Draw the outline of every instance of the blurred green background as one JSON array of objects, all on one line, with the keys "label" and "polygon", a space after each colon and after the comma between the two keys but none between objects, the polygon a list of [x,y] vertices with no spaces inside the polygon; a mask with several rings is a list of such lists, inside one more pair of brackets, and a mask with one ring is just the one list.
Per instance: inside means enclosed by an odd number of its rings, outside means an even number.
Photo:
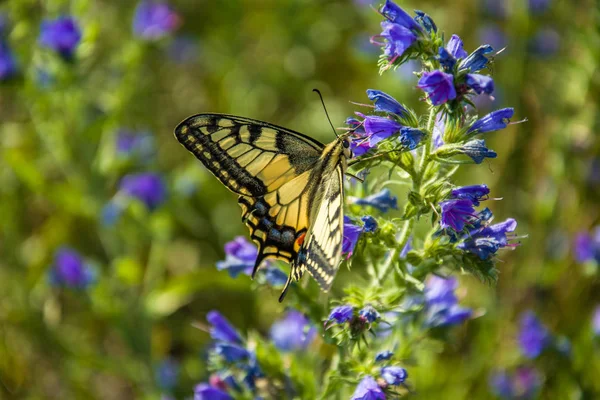
[{"label": "blurred green background", "polygon": [[[247,235],[235,198],[175,141],[172,131],[187,116],[201,112],[230,113],[273,122],[328,142],[334,139],[313,87],[322,90],[334,126],[343,126],[345,118],[361,108],[349,102],[367,103],[365,89],[381,89],[421,112],[426,111],[409,66],[377,75],[378,47],[369,44],[369,37],[378,33],[380,18],[368,1],[256,0],[218,2],[183,0],[169,3],[180,18],[177,29],[157,40],[144,40],[132,31],[136,2],[92,0],[10,0],[0,2],[2,38],[14,52],[18,72],[0,83],[0,398],[46,398],[159,399],[162,392],[154,370],[163,360],[172,358],[180,364],[179,380],[172,392],[176,398],[190,397],[194,384],[207,378],[202,355],[210,337],[193,325],[217,308],[242,330],[254,329],[264,333],[286,306],[277,303],[278,291],[257,287],[245,276],[235,279],[215,269],[215,262],[224,258],[223,245],[238,235]],[[498,55],[491,71],[496,85],[495,100],[481,99],[482,112],[503,107],[515,107],[515,120],[528,120],[488,137],[488,145],[499,157],[481,165],[462,167],[457,184],[486,183],[500,200],[489,205],[499,221],[514,216],[524,237],[517,251],[500,253],[498,287],[491,287],[469,276],[461,278],[462,303],[482,312],[480,317],[453,331],[445,347],[416,349],[418,363],[410,368],[410,382],[419,399],[492,399],[488,386],[489,373],[499,368],[512,368],[523,363],[516,346],[517,322],[522,312],[532,308],[551,331],[571,340],[571,355],[551,355],[536,361],[544,379],[540,399],[600,399],[600,347],[593,339],[591,316],[600,299],[600,284],[595,263],[577,264],[572,250],[573,236],[600,223],[600,153],[598,99],[600,92],[600,11],[596,1],[551,0],[540,10],[521,0],[398,1],[406,10],[417,8],[429,13],[442,31],[461,35],[469,52],[484,42],[505,50]],[[139,202],[128,202],[114,224],[106,223],[105,206],[119,201],[119,182],[124,175],[143,172],[159,173],[167,187],[167,202],[150,211]],[[77,250],[96,273],[95,281],[85,290],[60,289],[47,278],[57,250],[65,245]],[[82,39],[69,61],[39,44],[41,21],[61,15],[72,15],[81,27]],[[151,151],[134,155],[117,152],[118,135],[123,129],[150,134]],[[341,295],[342,280],[333,289],[333,296]]]}]

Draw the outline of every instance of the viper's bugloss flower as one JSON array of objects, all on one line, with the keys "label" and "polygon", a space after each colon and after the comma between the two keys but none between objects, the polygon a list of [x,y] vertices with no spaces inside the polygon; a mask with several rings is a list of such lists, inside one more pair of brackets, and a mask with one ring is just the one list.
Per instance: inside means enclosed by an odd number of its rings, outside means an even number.
[{"label": "viper's bugloss flower", "polygon": [[428,98],[434,106],[437,106],[445,103],[449,100],[456,98],[457,94],[454,85],[453,75],[442,72],[442,71],[437,70],[432,72],[424,72],[423,75],[418,82],[417,86],[428,94]]},{"label": "viper's bugloss flower", "polygon": [[7,43],[0,39],[0,81],[6,80],[13,76],[17,73],[17,67],[16,60],[13,53],[9,47]]},{"label": "viper's bugloss flower", "polygon": [[554,28],[542,28],[534,34],[529,43],[529,49],[531,53],[539,58],[547,58],[556,54],[560,49],[560,42],[561,38],[559,33]]},{"label": "viper's bugloss flower", "polygon": [[464,70],[468,70],[471,72],[476,72],[486,67],[489,60],[486,55],[492,52],[493,48],[489,45],[486,44],[481,46],[474,51],[463,60],[460,64],[458,69]]},{"label": "viper's bugloss flower", "polygon": [[452,229],[457,232],[459,232],[463,230],[466,224],[475,214],[472,201],[468,199],[455,199],[451,200],[447,200],[440,202],[441,213],[440,226],[443,229]]},{"label": "viper's bugloss flower", "polygon": [[49,273],[49,280],[52,285],[74,289],[85,289],[94,282],[95,278],[94,272],[85,262],[79,253],[74,249],[67,247],[62,247],[54,254],[54,261],[51,269]]},{"label": "viper's bugloss flower", "polygon": [[371,216],[368,215],[366,216],[361,217],[361,221],[364,223],[363,228],[363,232],[367,233],[371,233],[376,231],[378,227],[378,224],[376,220]]},{"label": "viper's bugloss flower", "polygon": [[354,204],[365,206],[370,206],[375,208],[382,212],[386,212],[390,209],[397,209],[397,197],[391,195],[390,189],[384,188],[380,192],[376,193],[364,198],[354,200]]},{"label": "viper's bugloss flower", "polygon": [[224,248],[226,257],[226,260],[218,261],[216,265],[219,271],[226,270],[232,278],[236,278],[241,272],[247,275],[251,274],[255,264],[258,253],[257,247],[243,236],[238,236],[233,240],[225,244]]},{"label": "viper's bugloss flower", "polygon": [[214,387],[206,383],[201,383],[196,386],[194,390],[194,400],[233,400],[233,398],[226,392],[216,387]]},{"label": "viper's bugloss flower", "polygon": [[148,0],[143,0],[136,6],[133,22],[133,33],[140,38],[146,40],[158,40],[170,34],[178,28],[181,22],[179,15],[165,2],[161,2]]},{"label": "viper's bugloss flower", "polygon": [[435,23],[428,14],[424,13],[424,12],[419,10],[415,10],[416,17],[413,19],[417,22],[423,27],[425,28],[425,29],[428,33],[437,32],[437,27]]},{"label": "viper's bugloss flower", "polygon": [[404,383],[408,376],[407,371],[403,368],[396,366],[388,366],[381,368],[381,377],[390,385],[396,386]]},{"label": "viper's bugloss flower", "polygon": [[362,232],[362,228],[354,224],[348,217],[344,217],[343,237],[342,248],[342,253],[346,253],[348,259],[352,254],[354,249]]},{"label": "viper's bugloss flower", "polygon": [[276,267],[268,265],[270,266],[263,267],[266,281],[272,286],[282,286],[288,281],[288,277],[283,271]]},{"label": "viper's bugloss flower", "polygon": [[457,282],[456,278],[449,278],[447,279],[433,275],[426,281],[425,290],[425,322],[428,327],[442,327],[460,324],[471,317],[472,313],[471,309],[460,306],[454,292],[457,287]]},{"label": "viper's bugloss flower", "polygon": [[338,306],[332,309],[326,322],[330,322],[334,321],[339,324],[344,323],[348,321],[353,317],[354,313],[354,308],[350,305],[341,305],[343,306]]},{"label": "viper's bugloss flower", "polygon": [[466,51],[463,48],[463,43],[458,35],[452,35],[451,39],[447,43],[446,47],[440,47],[438,53],[438,59],[440,63],[446,71],[451,72],[456,64],[457,60],[466,57],[467,55]]},{"label": "viper's bugloss flower", "polygon": [[57,52],[65,59],[71,59],[82,37],[81,31],[75,19],[69,16],[61,16],[53,20],[44,20],[41,25],[40,35],[38,39],[41,46],[48,48]]},{"label": "viper's bugloss flower", "polygon": [[521,318],[520,323],[520,328],[518,336],[518,341],[522,354],[531,359],[538,357],[546,347],[550,344],[551,336],[548,330],[541,322],[535,314],[531,311],[527,311]]},{"label": "viper's bugloss flower", "polygon": [[577,261],[581,263],[594,260],[600,263],[600,227],[597,227],[592,234],[585,232],[578,233],[574,242],[574,252]]},{"label": "viper's bugloss flower", "polygon": [[378,311],[373,307],[369,305],[367,305],[359,311],[359,316],[363,318],[366,322],[370,323],[374,322],[380,318],[380,315]]},{"label": "viper's bugloss flower", "polygon": [[474,93],[481,94],[483,93],[488,94],[492,94],[494,90],[494,83],[491,77],[479,74],[467,74],[465,82],[469,88],[473,89]]},{"label": "viper's bugloss flower", "polygon": [[504,222],[472,230],[469,234],[464,237],[462,242],[457,245],[457,248],[478,255],[483,260],[487,259],[492,255],[496,253],[498,249],[505,247],[516,247],[518,244],[510,244],[508,234],[512,232],[516,229],[517,223],[514,219],[510,218]]},{"label": "viper's bugloss flower", "polygon": [[346,119],[346,123],[349,129],[353,132],[353,136],[350,148],[354,157],[360,156],[368,152],[372,147],[369,142],[368,137],[365,132],[363,122],[355,118],[350,117]]},{"label": "viper's bugloss flower", "polygon": [[480,201],[487,200],[490,190],[485,183],[481,185],[474,185],[459,187],[452,190],[451,193],[452,198],[457,199],[467,199],[471,201],[475,207],[480,205]]},{"label": "viper's bugloss flower", "polygon": [[310,344],[316,335],[316,331],[315,327],[311,325],[309,319],[303,314],[295,310],[290,310],[283,319],[275,322],[270,329],[270,336],[273,342],[278,349],[284,351],[292,351],[304,349]]},{"label": "viper's bugloss flower", "polygon": [[241,335],[237,331],[231,324],[222,314],[217,311],[212,310],[208,313],[206,318],[210,325],[211,325],[210,332],[211,337],[215,340],[222,341],[226,343],[234,343],[241,344],[243,343]]},{"label": "viper's bugloss flower", "polygon": [[171,358],[166,358],[157,365],[155,369],[155,378],[158,385],[161,389],[165,390],[169,390],[173,389],[176,385],[179,377],[179,372],[180,368],[179,363],[175,360]]},{"label": "viper's bugloss flower", "polygon": [[457,302],[457,299],[454,293],[458,286],[458,282],[456,278],[452,277],[448,278],[444,278],[436,275],[433,275],[427,280],[424,292],[426,303],[430,305],[437,304],[453,304]]},{"label": "viper's bugloss flower", "polygon": [[383,140],[399,132],[403,126],[399,123],[391,119],[382,117],[369,115],[364,118],[363,124],[365,133],[369,138],[369,143],[371,147],[373,147]]},{"label": "viper's bugloss flower", "polygon": [[230,363],[246,360],[250,357],[250,352],[245,348],[240,345],[236,344],[221,342],[216,342],[214,349],[215,353],[221,357],[226,361]]},{"label": "viper's bugloss flower", "polygon": [[[417,36],[409,29],[396,23],[385,21],[381,23],[382,30],[381,34],[375,36],[371,39],[372,43],[384,47],[384,55],[391,64],[399,57],[402,56],[407,49],[417,40]],[[379,38],[384,39],[384,42],[376,42]]]},{"label": "viper's bugloss flower", "polygon": [[600,305],[597,305],[593,313],[592,320],[592,329],[593,333],[596,337],[600,337]]},{"label": "viper's bugloss flower", "polygon": [[160,175],[152,173],[139,173],[137,174],[133,174],[123,177],[120,183],[120,192],[127,196],[135,198],[144,203],[149,210],[153,210],[157,208],[166,200],[167,194],[167,188],[162,177]]},{"label": "viper's bugloss flower", "polygon": [[407,111],[406,108],[395,99],[391,96],[381,91],[372,89],[368,89],[367,94],[368,98],[373,102],[375,107],[374,110],[378,112],[384,112],[391,113],[397,115],[401,117],[406,116]]},{"label": "viper's bugloss flower", "polygon": [[386,350],[387,351],[383,351],[376,354],[375,358],[375,362],[379,362],[388,360],[392,358],[394,354],[392,351]]},{"label": "viper's bugloss flower", "polygon": [[498,371],[492,375],[489,382],[490,388],[493,394],[503,399],[513,399],[513,383],[510,377],[506,371]]},{"label": "viper's bugloss flower", "polygon": [[351,398],[351,400],[385,400],[385,394],[379,386],[373,377],[367,376],[360,381]]},{"label": "viper's bugloss flower", "polygon": [[469,156],[476,164],[480,164],[486,158],[496,158],[497,154],[496,152],[487,148],[484,140],[480,139],[476,139],[468,142],[459,147],[459,151],[463,154]]},{"label": "viper's bugloss flower", "polygon": [[497,396],[503,399],[509,400],[513,400],[517,399],[522,400],[533,399],[541,385],[541,378],[539,373],[534,368],[528,367],[522,367],[510,374],[505,371],[498,371],[490,378],[490,387],[492,392]]},{"label": "viper's bugloss flower", "polygon": [[500,130],[506,128],[514,114],[514,108],[504,108],[492,112],[479,119],[472,124],[467,133],[477,134]]},{"label": "viper's bugloss flower", "polygon": [[392,22],[408,29],[412,31],[420,32],[422,29],[420,25],[405,11],[400,7],[390,0],[386,0],[385,4],[384,4],[380,10],[381,14],[387,19]]},{"label": "viper's bugloss flower", "polygon": [[425,136],[425,133],[421,130],[416,128],[408,127],[402,127],[400,132],[399,139],[400,143],[409,150],[413,150],[418,147],[419,144]]}]

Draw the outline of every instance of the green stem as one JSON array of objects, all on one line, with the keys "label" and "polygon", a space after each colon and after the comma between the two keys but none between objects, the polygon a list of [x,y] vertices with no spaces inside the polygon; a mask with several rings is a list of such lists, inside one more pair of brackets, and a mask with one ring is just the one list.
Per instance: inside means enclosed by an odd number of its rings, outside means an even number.
[{"label": "green stem", "polygon": [[386,276],[390,275],[391,272],[394,266],[395,261],[397,261],[402,250],[406,246],[414,225],[414,218],[405,221],[404,226],[401,231],[397,246],[393,249],[386,261],[386,263],[382,269],[383,272],[378,277],[379,284],[382,284]]}]

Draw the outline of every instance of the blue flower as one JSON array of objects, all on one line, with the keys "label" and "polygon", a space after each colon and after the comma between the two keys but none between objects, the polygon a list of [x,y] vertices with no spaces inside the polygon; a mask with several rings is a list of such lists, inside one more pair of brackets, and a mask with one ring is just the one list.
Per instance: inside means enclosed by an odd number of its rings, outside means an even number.
[{"label": "blue flower", "polygon": [[449,100],[456,98],[457,94],[455,88],[454,89],[453,75],[442,72],[442,71],[437,70],[432,72],[424,72],[423,75],[418,82],[417,86],[428,94],[428,98],[434,106],[437,106],[445,103]]},{"label": "blue flower", "polygon": [[120,192],[127,196],[135,198],[144,203],[149,210],[153,210],[160,206],[166,199],[167,195],[167,189],[163,180],[159,175],[152,173],[139,173],[125,176],[120,183]]},{"label": "blue flower", "polygon": [[241,273],[248,275],[252,273],[258,254],[258,250],[255,245],[242,236],[238,236],[233,240],[225,244],[225,248],[226,260],[216,262],[218,271],[227,270],[231,278],[235,278]]},{"label": "blue flower", "polygon": [[368,323],[372,323],[379,319],[380,315],[378,311],[373,307],[369,305],[368,305],[359,311],[359,316],[365,319]]},{"label": "blue flower", "polygon": [[384,380],[390,385],[396,386],[404,383],[408,376],[407,371],[403,368],[396,366],[386,366],[381,369],[381,375]]},{"label": "blue flower", "polygon": [[399,123],[391,119],[377,116],[370,116],[365,117],[363,124],[366,135],[369,137],[369,145],[373,147],[383,140],[401,131],[402,125]]},{"label": "blue flower", "polygon": [[327,320],[328,322],[333,321],[339,324],[349,321],[353,317],[354,313],[354,308],[350,305],[343,305],[336,307],[331,311]]},{"label": "blue flower", "polygon": [[402,127],[400,132],[399,139],[400,143],[405,147],[410,150],[414,150],[419,144],[425,135],[423,131],[419,129],[408,127]]},{"label": "blue flower", "polygon": [[[592,260],[596,259],[597,255],[600,256],[600,240],[599,243],[594,243],[596,242],[592,236],[586,232],[580,232],[575,239],[574,246],[574,250],[576,259],[579,263],[583,263]],[[600,239],[600,229],[597,229],[599,234],[596,236]]]},{"label": "blue flower", "polygon": [[440,202],[441,214],[440,227],[443,229],[452,229],[457,232],[462,231],[471,218],[476,214],[471,200],[465,199],[454,199]]},{"label": "blue flower", "polygon": [[474,93],[481,94],[483,93],[488,94],[492,94],[494,90],[494,83],[492,78],[488,76],[477,74],[467,74],[465,82],[469,88],[473,89]]},{"label": "blue flower", "polygon": [[230,363],[246,360],[251,356],[248,350],[240,345],[222,342],[216,342],[214,349],[215,353],[221,357],[226,361]]},{"label": "blue flower", "polygon": [[343,239],[342,246],[342,253],[346,253],[348,258],[351,256],[362,232],[362,228],[352,223],[352,222],[348,217],[344,217]]},{"label": "blue flower", "polygon": [[367,233],[371,233],[376,231],[378,227],[378,224],[376,220],[371,216],[367,215],[362,217],[361,220],[364,224],[363,228],[363,232]]},{"label": "blue flower", "polygon": [[386,350],[387,351],[383,351],[376,354],[375,358],[375,362],[379,362],[388,360],[392,358],[394,354],[392,351]]},{"label": "blue flower", "polygon": [[226,392],[222,390],[205,383],[201,383],[196,386],[194,390],[194,400],[233,400],[233,398]]},{"label": "blue flower", "polygon": [[178,14],[174,12],[168,4],[163,2],[147,1],[143,0],[137,5],[134,16],[133,23],[133,31],[135,35],[144,40],[158,40],[168,35],[177,29],[181,22]]},{"label": "blue flower", "polygon": [[426,325],[430,327],[439,327],[455,325],[459,324],[470,318],[472,314],[472,310],[458,305],[458,301],[454,293],[457,286],[457,282],[456,278],[450,278],[446,279],[434,275],[427,280],[425,287],[425,315]]},{"label": "blue flower", "polygon": [[600,337],[600,305],[598,305],[595,309],[593,314],[592,321],[592,330],[594,334],[596,337]]},{"label": "blue flower", "polygon": [[82,37],[81,31],[76,21],[71,16],[62,16],[52,20],[44,20],[41,25],[41,29],[39,37],[40,45],[51,49],[57,52],[65,59],[71,59]]},{"label": "blue flower", "polygon": [[211,326],[210,333],[211,337],[215,340],[222,341],[226,343],[234,343],[241,344],[243,343],[242,338],[235,328],[234,328],[224,316],[217,311],[212,310],[208,313],[206,318]]},{"label": "blue flower", "polygon": [[471,53],[468,57],[463,60],[459,66],[459,69],[464,70],[468,70],[471,72],[476,72],[486,67],[489,60],[486,56],[486,54],[492,53],[493,49],[490,45],[485,45],[481,46]]},{"label": "blue flower", "polygon": [[391,195],[390,189],[384,188],[379,192],[371,195],[365,198],[355,200],[354,204],[365,206],[370,206],[375,208],[382,212],[386,212],[390,209],[397,209],[397,197]]},{"label": "blue flower", "polygon": [[155,378],[158,385],[161,389],[165,390],[169,390],[173,389],[176,385],[179,377],[179,363],[171,358],[166,358],[157,365],[155,369]]},{"label": "blue flower", "polygon": [[481,185],[475,185],[459,187],[452,190],[451,193],[452,198],[457,199],[467,199],[471,201],[475,207],[480,205],[480,201],[487,200],[490,190],[485,183]]},{"label": "blue flower", "polygon": [[419,10],[415,10],[416,17],[413,19],[416,21],[422,26],[423,26],[428,33],[433,33],[437,32],[437,27],[435,23],[428,14],[425,13]]},{"label": "blue flower", "polygon": [[384,4],[380,10],[381,14],[390,21],[403,27],[415,31],[420,32],[422,29],[420,25],[406,12],[400,7],[390,0],[386,0],[385,4]]},{"label": "blue flower", "polygon": [[469,129],[467,133],[477,134],[500,130],[506,128],[514,114],[514,108],[504,108],[492,112],[486,115],[473,123]]},{"label": "blue flower", "polygon": [[351,398],[351,400],[385,400],[386,396],[373,377],[367,376],[360,381]]},{"label": "blue flower", "polygon": [[467,57],[468,53],[464,50],[463,46],[463,42],[459,36],[455,34],[453,34],[446,46],[447,51],[455,58],[458,59]]},{"label": "blue flower", "polygon": [[93,271],[84,261],[80,254],[74,249],[67,247],[62,247],[55,253],[53,266],[49,273],[49,277],[50,283],[57,286],[66,287],[74,289],[85,289],[95,281],[95,275]]},{"label": "blue flower", "polygon": [[282,286],[288,281],[288,277],[283,271],[276,267],[272,266],[267,266],[264,270],[265,280],[272,286]]},{"label": "blue flower", "polygon": [[[382,30],[381,34],[372,38],[372,43],[384,47],[384,55],[391,64],[399,57],[402,56],[407,49],[417,40],[417,36],[410,30],[400,25],[386,21],[381,23]],[[386,39],[384,43],[381,43],[374,40],[378,38]]]},{"label": "blue flower", "polygon": [[518,337],[519,346],[523,354],[528,358],[532,359],[537,358],[550,343],[551,336],[547,329],[532,311],[527,311],[522,317],[520,321],[520,329]]},{"label": "blue flower", "polygon": [[556,54],[560,49],[560,42],[561,38],[559,33],[554,28],[544,28],[537,31],[529,43],[529,48],[532,54],[540,58],[548,58]]},{"label": "blue flower", "polygon": [[375,107],[375,111],[380,112],[385,112],[394,114],[403,117],[407,115],[407,110],[398,101],[388,94],[378,90],[368,89],[367,91],[367,95],[370,100],[374,102]]},{"label": "blue flower", "polygon": [[496,158],[497,154],[496,152],[487,148],[484,140],[480,139],[476,139],[468,142],[462,145],[459,149],[461,153],[470,157],[476,164],[480,164],[485,158]]},{"label": "blue flower", "polygon": [[514,219],[509,218],[504,222],[472,230],[469,234],[464,237],[462,242],[457,245],[457,248],[478,255],[483,260],[488,259],[492,255],[496,253],[498,249],[505,247],[515,247],[517,244],[509,244],[509,237],[506,235],[516,229],[517,223]]},{"label": "blue flower", "polygon": [[15,75],[17,71],[17,66],[15,58],[12,52],[7,43],[0,39],[0,81],[6,80]]},{"label": "blue flower", "polygon": [[290,310],[283,319],[278,321],[273,324],[270,330],[270,335],[273,342],[277,348],[283,351],[292,351],[305,349],[311,343],[315,336],[316,332],[315,327],[311,325],[309,319],[303,314],[294,310]]},{"label": "blue flower", "polygon": [[435,275],[433,275],[427,279],[425,290],[425,300],[428,305],[439,304],[453,304],[458,302],[454,292],[458,286],[458,282],[456,278],[445,278]]}]

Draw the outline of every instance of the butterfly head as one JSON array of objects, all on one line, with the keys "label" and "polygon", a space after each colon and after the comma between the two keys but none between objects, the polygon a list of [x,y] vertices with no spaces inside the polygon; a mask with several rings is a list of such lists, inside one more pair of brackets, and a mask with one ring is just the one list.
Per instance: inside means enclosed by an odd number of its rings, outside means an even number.
[{"label": "butterfly head", "polygon": [[353,154],[351,148],[351,139],[349,135],[350,134],[345,134],[338,136],[338,139],[341,143],[343,149],[343,153],[346,158],[349,159],[353,157]]}]

